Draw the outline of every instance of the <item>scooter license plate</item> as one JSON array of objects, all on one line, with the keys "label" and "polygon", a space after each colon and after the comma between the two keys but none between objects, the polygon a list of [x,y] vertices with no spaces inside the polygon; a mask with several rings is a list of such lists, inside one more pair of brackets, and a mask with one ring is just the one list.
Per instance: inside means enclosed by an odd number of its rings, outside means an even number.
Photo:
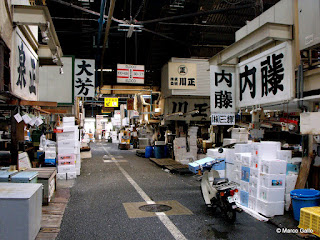
[{"label": "scooter license plate", "polygon": [[233,203],[234,201],[233,197],[230,196],[227,198],[229,203]]}]

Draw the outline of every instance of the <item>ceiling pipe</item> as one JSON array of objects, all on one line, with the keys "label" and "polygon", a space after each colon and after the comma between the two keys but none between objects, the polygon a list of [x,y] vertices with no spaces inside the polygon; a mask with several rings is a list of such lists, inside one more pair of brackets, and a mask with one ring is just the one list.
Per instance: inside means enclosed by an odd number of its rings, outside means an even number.
[{"label": "ceiling pipe", "polygon": [[108,38],[110,28],[112,20],[112,18],[114,10],[116,0],[111,0],[109,10],[107,21],[107,23],[106,27],[104,40],[102,52],[101,61],[101,73],[100,84],[100,88],[102,88],[103,84],[103,63],[105,51],[106,45]]}]

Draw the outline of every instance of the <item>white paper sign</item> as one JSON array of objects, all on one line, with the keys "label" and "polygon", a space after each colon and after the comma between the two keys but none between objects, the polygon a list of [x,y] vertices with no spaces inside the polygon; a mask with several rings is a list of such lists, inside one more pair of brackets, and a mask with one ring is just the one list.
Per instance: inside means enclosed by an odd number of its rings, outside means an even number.
[{"label": "white paper sign", "polygon": [[235,96],[235,87],[236,83],[235,78],[235,67],[223,67],[211,65],[210,68],[210,97],[211,113],[234,113],[236,105]]},{"label": "white paper sign", "polygon": [[31,117],[30,119],[29,115],[26,114],[22,116],[23,121],[24,119],[25,124],[27,124],[31,121]]},{"label": "white paper sign", "polygon": [[169,62],[168,65],[168,82],[169,89],[183,89],[192,90],[197,89],[197,64],[193,63],[183,63]]},{"label": "white paper sign", "polygon": [[14,117],[18,123],[19,123],[23,120],[20,114],[18,113],[14,115]]},{"label": "white paper sign", "polygon": [[39,125],[43,124],[43,120],[41,118],[37,118],[35,122],[36,127],[37,126],[41,126]]},{"label": "white paper sign", "polygon": [[75,96],[80,97],[94,97],[95,93],[95,74],[94,70],[95,66],[95,60],[87,59],[75,59],[75,65],[74,86],[74,90]]},{"label": "white paper sign", "polygon": [[292,99],[293,95],[293,85],[294,79],[293,75],[292,52],[292,47],[290,42],[285,42],[251,58],[242,62],[238,66],[237,95],[237,107],[243,107],[261,104],[268,104]]},{"label": "white paper sign", "polygon": [[212,114],[211,117],[211,125],[234,125],[235,123],[235,114]]},{"label": "white paper sign", "polygon": [[144,84],[144,81],[145,69],[144,65],[137,65],[121,64],[117,64],[117,83],[123,83],[140,84]]},{"label": "white paper sign", "polygon": [[32,119],[29,123],[29,125],[33,126],[35,123],[37,119],[38,118],[32,118]]}]

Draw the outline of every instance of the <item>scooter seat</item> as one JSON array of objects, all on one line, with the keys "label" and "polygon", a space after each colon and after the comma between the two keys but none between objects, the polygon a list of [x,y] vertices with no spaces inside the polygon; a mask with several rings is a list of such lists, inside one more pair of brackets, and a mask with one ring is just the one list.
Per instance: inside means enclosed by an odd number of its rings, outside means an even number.
[{"label": "scooter seat", "polygon": [[228,178],[215,178],[213,182],[213,185],[217,185],[221,184],[226,183],[229,181]]}]

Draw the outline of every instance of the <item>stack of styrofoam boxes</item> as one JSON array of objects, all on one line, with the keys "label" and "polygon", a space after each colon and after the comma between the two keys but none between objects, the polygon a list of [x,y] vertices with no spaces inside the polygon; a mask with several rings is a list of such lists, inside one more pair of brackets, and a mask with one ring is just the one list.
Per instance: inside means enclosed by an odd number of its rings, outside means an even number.
[{"label": "stack of styrofoam boxes", "polygon": [[[175,138],[173,144],[174,142],[174,150],[175,160],[182,163],[183,165],[186,160],[186,154],[187,153],[186,148],[186,139],[185,137],[181,137],[179,138]],[[188,161],[189,162],[185,164],[187,164],[190,162]]]},{"label": "stack of styrofoam boxes", "polygon": [[[79,162],[74,164],[64,165],[58,164],[58,170],[57,179],[73,179],[77,177],[77,171],[79,175],[80,173],[81,162],[80,157],[80,150],[79,133],[78,126],[75,126],[75,117],[64,117],[63,122],[62,133],[57,133],[58,156],[58,160],[70,159],[74,159]],[[70,157],[66,157],[67,154]],[[76,167],[77,164],[77,169]]]},{"label": "stack of styrofoam boxes", "polygon": [[302,158],[292,158],[292,151],[290,150],[279,150],[277,154],[278,159],[280,159],[286,161],[287,165],[286,177],[285,186],[285,210],[288,211],[291,203],[291,199],[290,192],[295,189],[295,185],[298,177],[299,169]]},{"label": "stack of styrofoam boxes", "polygon": [[258,198],[256,204],[256,211],[267,217],[271,217],[275,215],[283,215],[284,209],[285,179],[286,181],[286,162],[282,160],[277,159],[277,152],[280,151],[281,146],[281,142],[261,142],[254,150],[254,158],[258,157],[257,164],[260,165],[259,170],[260,170],[258,182]]},{"label": "stack of styrofoam boxes", "polygon": [[56,144],[54,143],[48,143],[50,144],[46,144],[45,149],[45,163],[47,163],[51,164],[55,166],[56,164],[56,157],[57,153],[56,148]]},{"label": "stack of styrofoam boxes", "polygon": [[[239,163],[240,165],[240,190],[240,202],[242,206],[248,207],[249,201],[249,182],[251,182],[250,175],[250,171],[251,153],[238,153],[237,156],[237,170],[239,167]],[[239,157],[240,159],[240,164],[239,161]]]},{"label": "stack of styrofoam boxes", "polygon": [[192,157],[194,162],[195,161],[198,160],[197,157],[197,135],[198,127],[189,127],[188,132],[188,137],[189,153],[189,157]]},{"label": "stack of styrofoam boxes", "polygon": [[235,153],[235,149],[226,148],[224,149],[223,149],[225,153],[225,158],[226,168],[225,172],[226,178],[227,178],[231,181],[233,181],[235,180],[234,171],[234,163]]},{"label": "stack of styrofoam boxes", "polygon": [[117,131],[112,131],[111,130],[110,135],[111,133],[112,143],[119,143]]},{"label": "stack of styrofoam boxes", "polygon": [[248,132],[246,128],[233,128],[231,134],[231,139],[236,139],[236,142],[239,143],[247,143],[248,141]]}]

